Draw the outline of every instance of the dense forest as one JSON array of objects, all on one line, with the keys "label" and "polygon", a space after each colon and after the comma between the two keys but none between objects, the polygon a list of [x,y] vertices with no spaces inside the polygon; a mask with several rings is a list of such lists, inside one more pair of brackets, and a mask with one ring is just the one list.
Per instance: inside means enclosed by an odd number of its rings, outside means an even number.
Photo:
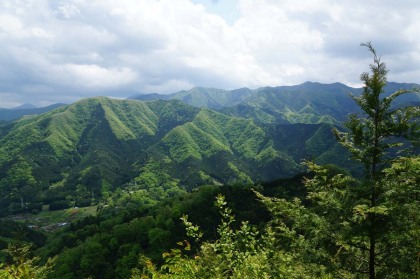
[{"label": "dense forest", "polygon": [[[114,100],[102,97],[84,100],[40,114],[4,123],[0,127],[0,210],[0,278],[420,278],[420,155],[420,108],[418,104],[419,88],[397,89],[387,83],[388,70],[371,44],[363,44],[374,57],[369,72],[362,73],[363,88],[348,95],[336,93],[347,89],[337,84],[327,93],[317,84],[311,100],[302,88],[268,88],[257,90],[216,91],[195,89],[166,96],[152,95],[133,96],[131,100]],[[29,222],[59,212],[71,212],[59,225],[47,231]],[[83,209],[90,214],[76,216]]]}]

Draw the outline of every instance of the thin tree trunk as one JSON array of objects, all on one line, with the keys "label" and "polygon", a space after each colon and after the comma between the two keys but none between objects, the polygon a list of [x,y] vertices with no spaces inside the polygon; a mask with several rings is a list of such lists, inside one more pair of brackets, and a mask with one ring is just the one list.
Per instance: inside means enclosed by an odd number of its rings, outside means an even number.
[{"label": "thin tree trunk", "polygon": [[[374,147],[372,157],[372,161],[370,177],[371,181],[371,208],[376,207],[376,199],[377,195],[376,186],[376,177],[377,165],[379,158],[378,159],[379,154],[377,154],[377,149],[379,144],[378,127],[378,107],[375,111],[374,122],[374,144],[373,142]],[[375,265],[376,257],[376,217],[375,213],[372,213],[371,217],[369,237],[370,242],[369,249],[369,279],[376,279],[376,269],[375,271],[376,263]]]},{"label": "thin tree trunk", "polygon": [[374,227],[375,229],[375,216],[372,216],[372,226],[370,234],[370,238],[369,257],[369,278],[371,279],[375,279],[376,277],[375,263],[376,257],[376,237]]}]

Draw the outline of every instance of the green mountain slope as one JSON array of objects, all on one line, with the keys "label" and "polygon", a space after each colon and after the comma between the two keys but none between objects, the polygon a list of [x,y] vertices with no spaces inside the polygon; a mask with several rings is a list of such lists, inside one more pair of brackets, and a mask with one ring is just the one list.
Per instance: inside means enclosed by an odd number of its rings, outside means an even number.
[{"label": "green mountain slope", "polygon": [[253,180],[267,180],[276,177],[284,177],[298,172],[300,168],[292,158],[273,148],[273,142],[265,131],[251,120],[227,116],[210,110],[201,110],[193,121],[177,127],[167,134],[152,150],[157,154],[161,154],[181,170],[186,168],[190,171],[182,173],[182,177],[185,182],[197,181],[195,173],[199,173],[203,177],[210,177],[222,183],[249,183]]},{"label": "green mountain slope", "polygon": [[243,102],[246,98],[252,94],[251,90],[247,88],[243,88],[229,91],[221,89],[198,87],[196,87],[189,90],[166,95],[153,93],[154,94],[147,94],[130,97],[132,99],[140,100],[144,101],[155,100],[170,100],[175,99],[180,100],[187,104],[197,107],[203,108],[220,109],[224,107],[232,106]]},{"label": "green mountain slope", "polygon": [[42,115],[23,119],[3,127],[1,131],[0,146],[0,190],[7,201],[19,199],[10,194],[14,188],[17,195],[27,199],[49,201],[61,199],[67,195],[73,196],[76,191],[79,198],[97,197],[105,191],[112,189],[128,180],[132,175],[132,162],[144,153],[149,146],[159,140],[160,136],[159,128],[163,131],[192,119],[199,110],[177,102],[161,102],[145,103],[134,101],[118,101],[105,98],[94,98],[84,100]]},{"label": "green mountain slope", "polygon": [[251,118],[263,123],[325,123],[336,124],[342,121],[350,112],[354,112],[356,108],[352,100],[348,97],[348,93],[359,94],[361,89],[352,88],[339,83],[329,84],[324,84],[309,82],[303,84],[294,86],[268,87],[251,90],[246,88],[229,91],[217,89],[202,88],[198,87],[187,91],[183,91],[167,95],[151,94],[137,96],[132,98],[140,100],[146,100],[161,99],[165,100],[174,99],[178,99],[190,105],[198,107],[217,109],[221,110],[225,113],[240,117]]},{"label": "green mountain slope", "polygon": [[358,94],[360,90],[349,87],[339,83],[331,84],[323,84],[307,82],[303,84],[295,86],[267,87],[258,89],[240,105],[225,109],[224,112],[233,115],[250,118],[254,118],[263,123],[298,123],[315,124],[319,123],[338,124],[345,119],[348,114],[357,110],[357,108],[347,93]]},{"label": "green mountain slope", "polygon": [[[360,88],[353,88],[340,83],[324,84],[313,82],[307,82],[302,84],[293,86],[265,87],[252,90],[246,88],[229,91],[217,89],[202,88],[198,87],[187,91],[183,91],[167,95],[155,94],[140,95],[132,98],[140,100],[151,100],[160,99],[165,100],[178,99],[190,105],[202,108],[210,108],[220,110],[224,113],[234,116],[254,119],[259,123],[282,124],[304,123],[309,124],[325,123],[338,125],[347,118],[348,114],[357,112],[358,108],[348,94],[358,95],[362,92]],[[389,82],[385,89],[386,95],[394,92],[400,89],[409,89],[418,86],[414,84],[398,83]],[[399,99],[395,104],[420,104],[420,94],[407,94]]]},{"label": "green mountain slope", "polygon": [[[316,158],[325,155],[330,147],[325,138],[331,138],[330,134],[318,132],[322,125],[315,126],[304,133],[283,137],[249,119],[230,116],[208,109],[201,109],[187,105],[180,100],[143,102],[132,100],[117,100],[100,97],[81,101],[38,116],[28,117],[0,127],[0,208],[12,213],[26,203],[50,203],[58,201],[76,203],[98,198],[105,193],[134,183],[137,188],[145,189],[177,186],[190,189],[203,184],[248,183],[290,176],[301,171],[300,160],[309,156]],[[293,139],[306,147],[298,155],[288,142]],[[285,131],[301,131],[300,125],[288,125]]]}]

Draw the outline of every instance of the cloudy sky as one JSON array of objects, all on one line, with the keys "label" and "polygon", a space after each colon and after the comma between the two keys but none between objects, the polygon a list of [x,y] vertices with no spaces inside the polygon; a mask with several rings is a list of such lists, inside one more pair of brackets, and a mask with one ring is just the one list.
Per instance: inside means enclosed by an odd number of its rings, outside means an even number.
[{"label": "cloudy sky", "polygon": [[420,83],[420,5],[418,0],[357,0],[349,1],[327,0],[73,0],[0,0],[0,107],[13,107],[27,102],[40,106],[58,102],[68,103],[86,97],[103,95],[122,98],[141,93],[170,93],[198,86],[231,89],[243,87],[256,88],[262,86],[292,85],[310,81],[325,83],[341,82],[353,86],[360,85],[359,78],[361,72],[367,71],[371,58],[367,50],[359,46],[361,42],[371,41],[390,69],[389,81]]}]

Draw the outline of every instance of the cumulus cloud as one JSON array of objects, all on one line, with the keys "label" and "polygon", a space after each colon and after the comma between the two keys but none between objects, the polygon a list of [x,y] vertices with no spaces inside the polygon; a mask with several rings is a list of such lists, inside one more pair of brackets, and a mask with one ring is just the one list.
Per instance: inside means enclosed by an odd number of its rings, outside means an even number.
[{"label": "cumulus cloud", "polygon": [[[209,10],[202,0],[178,0],[175,5],[172,0],[129,0],[117,2],[110,0],[3,0],[0,4],[0,108],[31,102],[37,105],[43,105],[54,102],[71,102],[80,98],[101,95],[124,97],[141,92],[169,93],[197,86],[203,86],[230,89],[244,87],[270,86],[302,83],[308,80],[329,83],[339,81],[350,85],[359,83],[359,73],[367,70],[371,57],[365,49],[359,47],[360,42],[372,41],[391,70],[389,80],[420,83],[420,39],[417,34],[420,27],[419,6],[416,0],[398,2],[391,0],[356,1],[307,0],[237,0],[237,8],[220,1],[208,1],[215,9]],[[238,16],[234,21],[227,17],[228,13],[222,13],[223,7],[235,8]]]}]

